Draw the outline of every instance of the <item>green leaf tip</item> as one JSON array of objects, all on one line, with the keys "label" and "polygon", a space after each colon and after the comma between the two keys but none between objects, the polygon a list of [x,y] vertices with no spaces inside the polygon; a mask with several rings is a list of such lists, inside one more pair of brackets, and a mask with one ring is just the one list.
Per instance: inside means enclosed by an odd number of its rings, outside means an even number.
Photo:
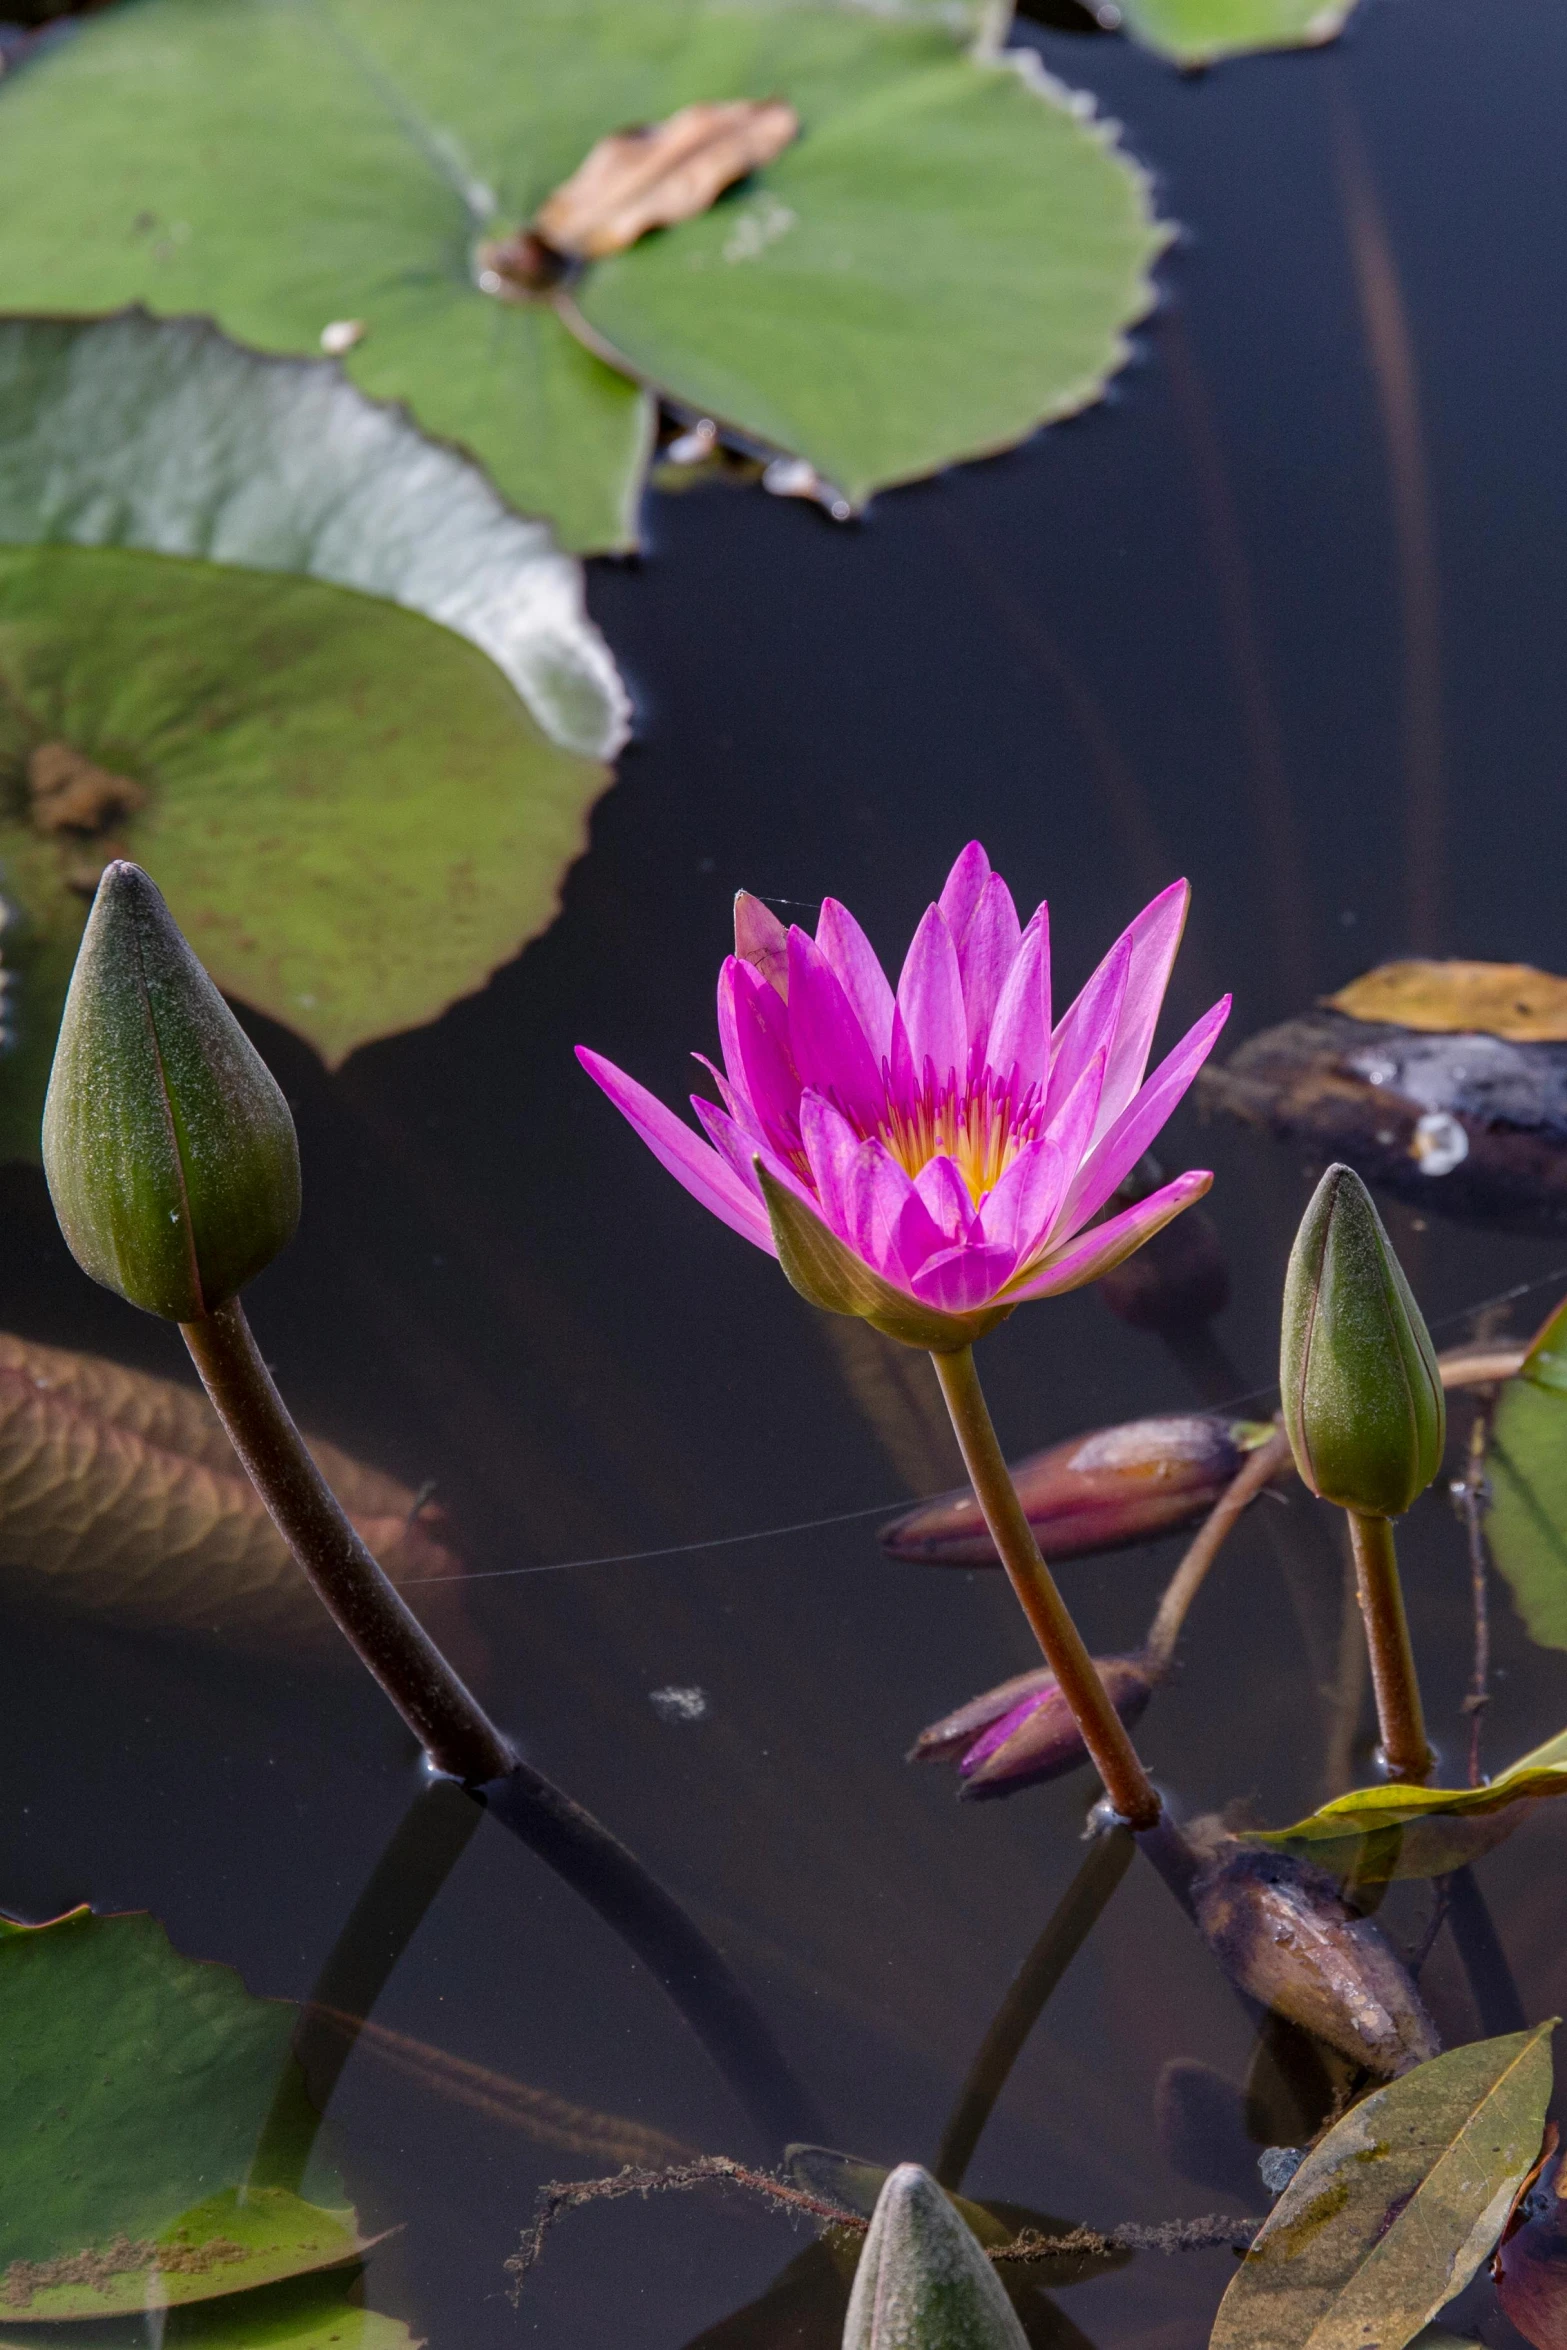
[{"label": "green leaf tip", "polygon": [[142,1309],[179,1322],[197,1320],[228,1300],[284,1247],[297,1228],[301,1176],[292,1117],[277,1084],[181,934],[156,886],[138,866],[118,860],[107,867],[99,884],[71,979],[44,1110],[42,1141],[46,1178],[62,1233],[83,1270]]},{"label": "green leaf tip", "polygon": [[1391,1518],[1402,1514],[1438,1473],[1446,1439],[1445,1401],[1436,1358],[1423,1318],[1365,1184],[1351,1168],[1336,1164],[1326,1171],[1305,1213],[1291,1253],[1284,1290],[1280,1379],[1286,1425],[1299,1474],[1313,1493],[1363,1515]]},{"label": "green leaf tip", "polygon": [[858,2264],[845,2323],[843,2350],[1026,2350],[1026,2337],[991,2262],[933,2177],[919,2165],[907,2162],[890,2172],[878,2198]]}]

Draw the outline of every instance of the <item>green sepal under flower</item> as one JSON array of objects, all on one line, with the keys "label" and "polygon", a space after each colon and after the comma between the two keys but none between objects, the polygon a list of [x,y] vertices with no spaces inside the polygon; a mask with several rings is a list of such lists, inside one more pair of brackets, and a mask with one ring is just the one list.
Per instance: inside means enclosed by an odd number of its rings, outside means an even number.
[{"label": "green sepal under flower", "polygon": [[1308,1206],[1291,1253],[1284,1291],[1280,1378],[1285,1420],[1299,1475],[1318,1496],[1364,1515],[1390,1518],[1401,1515],[1439,1472],[1447,1431],[1443,1388],[1430,1335],[1364,1182],[1347,1165],[1330,1166]]},{"label": "green sepal under flower", "polygon": [[83,1270],[142,1309],[179,1322],[195,1321],[228,1300],[275,1256],[294,1234],[300,1211],[300,1171],[293,1120],[276,1082],[187,944],[150,877],[130,862],[114,862],[102,876],[79,951],[63,1016],[44,1113],[43,1152],[47,1181],[63,1235]]}]

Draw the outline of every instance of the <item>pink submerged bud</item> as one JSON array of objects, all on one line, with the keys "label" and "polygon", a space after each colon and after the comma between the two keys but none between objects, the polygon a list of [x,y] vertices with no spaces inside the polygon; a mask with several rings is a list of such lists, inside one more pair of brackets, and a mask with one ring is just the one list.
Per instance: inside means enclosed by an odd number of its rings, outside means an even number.
[{"label": "pink submerged bud", "polygon": [[[998,1798],[1061,1776],[1090,1760],[1080,1730],[1049,1668],[1023,1674],[974,1699],[922,1731],[906,1759],[955,1761],[963,1783],[959,1793],[967,1799]],[[1132,1727],[1145,1709],[1158,1677],[1149,1661],[1136,1655],[1094,1658],[1095,1669],[1123,1723]]]},{"label": "pink submerged bud", "polygon": [[[1147,1542],[1201,1520],[1228,1487],[1248,1454],[1272,1434],[1269,1425],[1216,1415],[1186,1414],[1154,1417],[1100,1429],[1028,1456],[1010,1469],[1011,1479],[1042,1552],[1056,1563]],[[957,1568],[1001,1564],[978,1501],[967,1488],[919,1504],[882,1528],[878,1539],[891,1556]]]},{"label": "pink submerged bud", "polygon": [[1133,921],[1059,1021],[1052,1022],[1047,909],[1041,905],[1025,927],[978,842],[969,844],[920,924],[894,991],[857,922],[837,900],[824,900],[814,939],[743,892],[736,902],[736,950],[719,975],[718,1026],[724,1068],[711,1070],[721,1101],[692,1097],[702,1136],[602,1056],[579,1046],[578,1058],[670,1173],[732,1229],[778,1258],[792,1284],[815,1305],[863,1318],[903,1342],[948,1352],[963,1347],[1028,1300],[1080,1287],[1115,1267],[1210,1187],[1210,1173],[1192,1171],[1095,1223],[1186,1092],[1224,1024],[1230,999],[1217,1003],[1148,1077],[1148,1055],[1189,902],[1186,883],[1172,884]]}]

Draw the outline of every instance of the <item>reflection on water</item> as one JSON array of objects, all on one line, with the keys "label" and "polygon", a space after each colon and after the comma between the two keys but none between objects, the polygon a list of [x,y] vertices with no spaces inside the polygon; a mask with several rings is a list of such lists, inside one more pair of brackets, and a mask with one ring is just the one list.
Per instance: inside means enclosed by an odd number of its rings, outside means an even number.
[{"label": "reflection on water", "polygon": [[[1549,0],[1368,0],[1339,49],[1181,79],[1122,42],[1031,31],[1052,68],[1099,91],[1189,233],[1163,269],[1168,301],[1108,404],[1018,454],[885,500],[861,529],[747,493],[661,500],[646,563],[596,573],[594,607],[638,692],[643,725],[550,935],[435,1029],[366,1051],[330,1082],[291,1037],[257,1029],[296,1106],[308,1178],[302,1239],[255,1288],[252,1318],[302,1421],[438,1501],[468,1566],[486,1702],[687,1901],[759,1996],[841,2145],[878,2162],[933,2157],[995,2009],[1080,1861],[1081,1779],[978,1807],[900,1759],[919,1726],[1034,1661],[1001,1578],[888,1559],[871,1515],[770,1541],[558,1573],[497,1574],[885,1507],[954,1482],[950,1447],[920,1380],[883,1373],[669,1183],[575,1068],[581,1038],[677,1099],[690,1045],[712,1042],[712,985],[737,885],[807,908],[831,889],[893,949],[973,832],[1026,898],[1049,893],[1064,984],[1158,885],[1185,870],[1196,904],[1167,1019],[1172,1036],[1231,985],[1236,1041],[1390,955],[1417,947],[1561,968],[1564,346],[1548,333],[1561,230],[1556,109],[1567,31]],[[181,1948],[239,1963],[253,1989],[303,1996],[418,1785],[406,1738],[373,1689],[348,1670],[252,1662],[213,1633],[174,1643],[10,1605],[0,1663],[9,1770],[0,1899],[35,1916],[77,1899],[156,1910]],[[501,2273],[540,2183],[579,2160],[519,2125],[513,2090],[466,2103],[366,2046],[345,2063],[332,2107],[367,2224],[407,2223],[371,2271],[374,2295],[436,2341],[607,2340],[671,2350],[760,2292],[802,2247],[781,2221],[735,2201],[616,2202],[563,2226],[514,2316]],[[435,1898],[375,2009],[380,2031],[548,2099],[710,2152],[766,2156],[670,2006],[575,1899],[487,1822]],[[971,2162],[972,2191],[1106,2224],[1212,2210],[1160,2153],[1155,2091],[1174,2059],[1245,2080],[1246,2020],[1151,1871],[1133,1868],[1029,2039]],[[1152,1768],[1188,1803],[1298,1816],[1358,1735],[1333,1698],[1341,1586],[1330,1526],[1289,1581],[1255,1519],[1224,1553],[1139,1736]],[[986,1345],[986,1382],[1011,1452],[1194,1399],[1170,1353],[1085,1294],[1022,1314]],[[1307,1171],[1280,1145],[1182,1112],[1170,1163],[1209,1163],[1233,1295],[1218,1332],[1243,1387],[1269,1383],[1282,1267]],[[54,1235],[36,1175],[5,1174],[0,1326],[181,1376],[176,1337],[81,1281]],[[1062,2302],[1101,2350],[1195,2347],[1233,2260],[1224,2250],[1134,2261]],[[1463,1532],[1435,1494],[1411,1518],[1403,1556],[1434,1730],[1457,1754],[1470,1660]],[[1561,1243],[1470,1232],[1396,1208],[1393,1232],[1442,1344],[1466,1335],[1465,1306],[1554,1269]],[[1537,1817],[1483,1871],[1532,2015],[1567,1999],[1553,1882],[1567,1825]],[[1489,1753],[1503,1761],[1562,1725],[1567,1678],[1499,1603]],[[1169,1546],[1069,1565],[1062,1578],[1099,1653],[1138,1638],[1173,1554]],[[1476,2028],[1445,1938],[1425,1984],[1450,2033]],[[1426,1896],[1399,1887],[1383,1913],[1414,1940]]]}]

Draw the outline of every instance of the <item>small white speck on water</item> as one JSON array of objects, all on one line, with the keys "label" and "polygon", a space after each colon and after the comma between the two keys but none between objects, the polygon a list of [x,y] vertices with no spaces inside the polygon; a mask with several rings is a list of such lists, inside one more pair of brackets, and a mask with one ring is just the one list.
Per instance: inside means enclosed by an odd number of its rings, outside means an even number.
[{"label": "small white speck on water", "polygon": [[701,1687],[669,1685],[649,1692],[649,1701],[660,1720],[673,1724],[688,1724],[702,1720],[709,1711],[708,1694]]}]

